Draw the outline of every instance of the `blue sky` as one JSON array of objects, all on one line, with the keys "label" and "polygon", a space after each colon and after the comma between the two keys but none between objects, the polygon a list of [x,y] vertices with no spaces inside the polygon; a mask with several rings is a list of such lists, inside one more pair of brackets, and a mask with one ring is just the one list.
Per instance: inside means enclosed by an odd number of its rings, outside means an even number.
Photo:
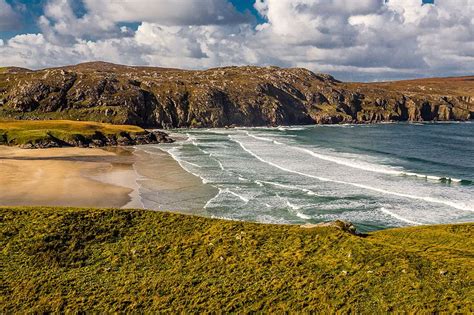
[{"label": "blue sky", "polygon": [[249,65],[292,67],[304,67],[316,72],[330,73],[341,79],[369,81],[434,76],[462,75],[474,73],[474,0],[251,0],[0,0],[0,66],[13,65],[36,69],[99,60],[132,65],[147,65],[196,69],[232,65]]}]

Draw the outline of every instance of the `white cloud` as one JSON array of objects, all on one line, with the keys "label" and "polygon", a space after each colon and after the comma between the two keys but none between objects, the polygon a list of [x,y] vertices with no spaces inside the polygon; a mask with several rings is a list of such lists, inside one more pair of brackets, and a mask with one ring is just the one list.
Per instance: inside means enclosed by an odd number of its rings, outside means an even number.
[{"label": "white cloud", "polygon": [[39,19],[38,23],[44,35],[51,41],[56,43],[60,42],[67,43],[71,43],[84,37],[96,39],[111,37],[121,36],[121,31],[114,21],[102,18],[101,16],[93,13],[88,13],[80,17],[77,16],[72,7],[70,0],[49,0],[44,7],[44,13]]},{"label": "white cloud", "polygon": [[163,25],[197,25],[228,24],[237,24],[247,22],[251,19],[250,15],[241,13],[236,10],[233,5],[226,0],[168,0],[113,0],[83,0],[86,6],[91,14],[100,16],[108,20],[116,22],[144,22],[157,23]]},{"label": "white cloud", "polygon": [[20,25],[20,17],[6,1],[7,0],[0,0],[0,31],[12,30]]},{"label": "white cloud", "polygon": [[[45,8],[44,16],[39,20],[43,34],[18,35],[0,46],[0,64],[24,66],[35,68],[61,65],[93,60],[103,60],[120,63],[186,68],[203,68],[234,64],[239,65],[246,64],[292,66],[302,66],[318,72],[330,72],[343,79],[381,79],[416,76],[454,75],[474,72],[474,0],[457,0],[455,4],[448,0],[437,0],[435,5],[421,5],[421,0],[391,0],[387,3],[377,0],[350,1],[346,0],[258,0],[254,6],[267,20],[255,28],[225,0],[201,0],[206,6],[192,6],[198,1],[184,0],[177,1],[125,0],[117,1],[85,0],[88,12],[78,18],[67,0],[51,0]],[[141,21],[138,30],[131,30],[118,22]]]}]

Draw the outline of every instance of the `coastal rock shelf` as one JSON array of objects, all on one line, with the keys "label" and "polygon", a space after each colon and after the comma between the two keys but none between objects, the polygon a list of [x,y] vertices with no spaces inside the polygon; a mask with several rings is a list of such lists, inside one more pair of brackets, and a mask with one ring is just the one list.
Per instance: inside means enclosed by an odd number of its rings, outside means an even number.
[{"label": "coastal rock shelf", "polygon": [[0,75],[0,116],[9,119],[64,119],[98,121],[158,128],[248,126],[353,123],[365,123],[391,121],[431,121],[468,120],[474,118],[474,86],[472,77],[425,79],[406,81],[370,83],[347,83],[341,82],[326,74],[317,74],[301,68],[255,67],[250,66],[217,68],[203,71],[188,71],[175,69],[123,66],[100,62],[94,62],[72,66],[34,71],[16,68],[4,68]]},{"label": "coastal rock shelf", "polygon": [[116,146],[127,146],[145,144],[170,143],[174,141],[165,133],[160,131],[151,131],[145,130],[139,127],[126,125],[114,125],[101,123],[70,121],[58,120],[60,121],[0,121],[0,145],[18,146],[27,149],[43,148],[66,147],[93,147]]}]

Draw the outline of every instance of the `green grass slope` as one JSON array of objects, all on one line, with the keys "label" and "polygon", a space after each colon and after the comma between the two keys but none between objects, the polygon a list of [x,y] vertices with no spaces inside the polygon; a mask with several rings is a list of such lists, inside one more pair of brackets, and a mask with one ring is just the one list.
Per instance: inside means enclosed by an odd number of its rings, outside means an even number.
[{"label": "green grass slope", "polygon": [[393,311],[446,312],[473,312],[474,282],[474,224],[416,227],[381,231],[364,236],[356,236],[332,227],[302,228],[298,226],[267,225],[217,220],[176,214],[137,210],[42,208],[0,208],[0,313],[85,311],[100,312],[135,312],[182,311],[193,312],[212,311],[233,312],[266,311],[303,311],[377,313]]},{"label": "green grass slope", "polygon": [[13,145],[18,145],[33,144],[50,141],[58,141],[68,143],[73,141],[77,141],[83,139],[92,139],[98,135],[103,136],[118,136],[123,133],[132,134],[141,134],[146,131],[138,126],[122,125],[115,125],[103,123],[78,121],[60,120],[30,121],[0,121],[0,144]]}]

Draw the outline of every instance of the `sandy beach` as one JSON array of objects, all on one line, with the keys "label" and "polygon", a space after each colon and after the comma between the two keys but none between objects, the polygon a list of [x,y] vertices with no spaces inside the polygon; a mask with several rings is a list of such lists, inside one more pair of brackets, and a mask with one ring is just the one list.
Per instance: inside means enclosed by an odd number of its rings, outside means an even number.
[{"label": "sandy beach", "polygon": [[[195,203],[196,208],[203,208],[206,199],[211,197],[204,196],[209,189],[202,191],[202,184],[199,179],[187,173],[170,157],[165,153],[161,156],[153,156],[153,161],[147,161],[148,155],[144,154],[135,154],[135,148],[108,148],[104,149],[88,148],[59,148],[35,150],[27,150],[14,147],[0,146],[0,206],[58,206],[144,208],[168,210],[167,204],[172,208],[178,208],[180,195],[184,191],[184,199],[188,199],[186,192],[191,187],[190,191],[202,197],[203,201]],[[144,203],[142,199],[140,182],[145,183],[148,188],[145,195],[148,199],[152,198],[154,203]],[[171,207],[171,198],[176,205]],[[158,170],[153,171],[156,166]],[[207,193],[212,195],[213,191]]]}]

